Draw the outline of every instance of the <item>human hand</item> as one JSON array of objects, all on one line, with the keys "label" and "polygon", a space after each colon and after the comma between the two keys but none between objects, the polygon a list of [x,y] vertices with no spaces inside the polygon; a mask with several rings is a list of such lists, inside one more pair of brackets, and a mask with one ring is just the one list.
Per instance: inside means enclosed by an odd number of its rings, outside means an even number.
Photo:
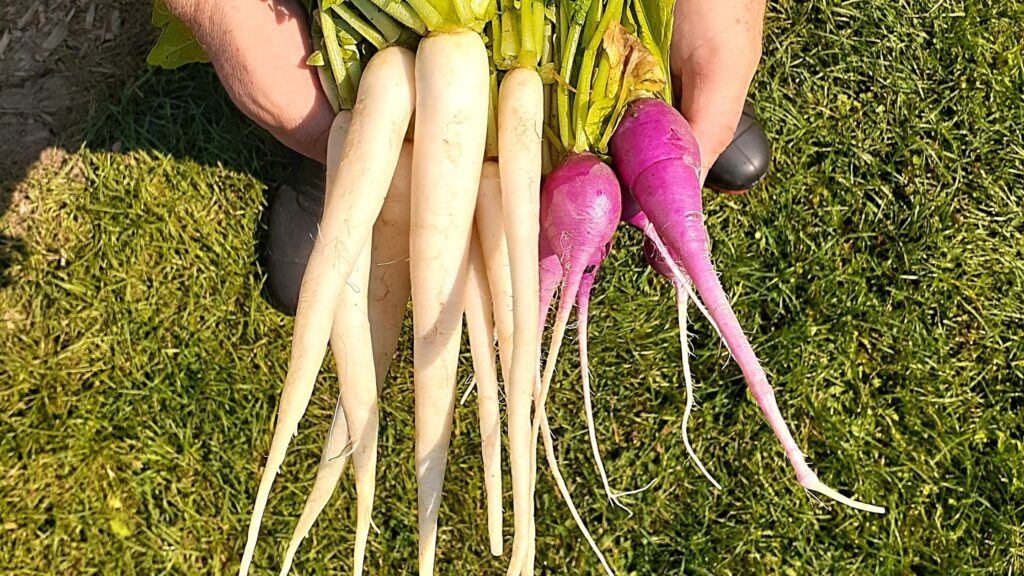
[{"label": "human hand", "polygon": [[761,46],[765,5],[765,0],[677,0],[674,15],[674,26],[670,58],[673,78],[681,85],[680,111],[690,124],[700,150],[702,167],[700,177],[701,185],[714,162],[731,141],[740,118],[746,94],[761,56]]},{"label": "human hand", "polygon": [[322,163],[326,160],[327,138],[335,114],[320,85],[316,72],[305,64],[311,48],[304,10],[296,0],[165,0],[167,7],[189,27],[205,50],[229,96],[239,109],[288,147]]}]

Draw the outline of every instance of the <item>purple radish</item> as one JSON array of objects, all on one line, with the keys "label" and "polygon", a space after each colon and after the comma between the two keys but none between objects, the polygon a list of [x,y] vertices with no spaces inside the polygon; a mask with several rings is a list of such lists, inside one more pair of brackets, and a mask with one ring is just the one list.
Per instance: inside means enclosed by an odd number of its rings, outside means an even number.
[{"label": "purple radish", "polygon": [[[784,449],[802,487],[858,509],[883,514],[884,508],[859,502],[843,495],[822,483],[807,463],[781,415],[772,389],[731,307],[711,262],[699,183],[700,160],[698,147],[687,122],[674,108],[657,99],[639,99],[630,103],[610,142],[610,151],[622,182],[631,192],[659,238],[678,259],[706,305],[728,349],[741,369],[753,398]],[[666,260],[671,269],[675,262]]]},{"label": "purple radish", "polygon": [[[555,322],[541,390],[541,407],[548,390],[570,313],[580,291],[584,273],[594,273],[603,260],[621,214],[621,192],[618,182],[610,168],[592,154],[582,153],[571,156],[545,179],[541,194],[541,231],[561,267],[560,293]],[[550,257],[542,261],[550,267]]]},{"label": "purple radish", "polygon": [[633,196],[629,188],[624,186],[622,189],[622,210],[621,221],[644,232],[648,227],[649,222],[646,216]]},{"label": "purple radish", "polygon": [[658,249],[659,245],[668,253],[628,187],[623,187],[623,208],[622,221],[640,230],[645,234],[644,253],[646,261],[657,273],[670,281],[674,287],[679,327],[685,389],[685,405],[681,427],[685,449],[698,468],[715,488],[721,489],[721,485],[707,470],[693,449],[688,437],[688,422],[694,406],[692,378],[689,367],[689,353],[687,323],[687,307],[691,298],[717,332],[717,325],[694,294],[688,277],[675,266],[668,263]]},{"label": "purple radish", "polygon": [[[540,387],[535,398],[536,407],[533,425],[534,447],[542,428],[547,460],[560,491],[581,531],[608,574],[613,573],[580,517],[557,465],[550,428],[546,418],[545,404],[573,304],[580,301],[582,308],[577,314],[581,320],[589,302],[590,290],[600,264],[604,259],[621,215],[621,190],[614,172],[595,155],[584,152],[569,156],[567,160],[547,176],[541,189],[540,302],[542,319],[546,316],[556,284],[561,287],[553,330]],[[584,339],[581,343],[581,357],[586,358]],[[613,498],[604,478],[606,492]],[[581,369],[585,374],[588,369],[584,365]]]},{"label": "purple radish", "polygon": [[539,281],[540,287],[539,292],[540,298],[539,305],[540,317],[538,327],[542,334],[551,303],[561,282],[562,270],[560,262],[543,234],[539,238]]}]

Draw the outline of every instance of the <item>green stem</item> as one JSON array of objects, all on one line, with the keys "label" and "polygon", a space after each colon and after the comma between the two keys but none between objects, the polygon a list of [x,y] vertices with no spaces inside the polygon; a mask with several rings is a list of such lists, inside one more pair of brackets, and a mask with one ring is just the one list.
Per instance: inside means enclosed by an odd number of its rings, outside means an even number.
[{"label": "green stem", "polygon": [[337,36],[339,41],[340,49],[346,72],[346,76],[343,82],[344,93],[348,95],[354,105],[362,72],[362,65],[359,50],[360,34],[345,20],[335,22],[338,31]]},{"label": "green stem", "polygon": [[[591,95],[591,80],[593,73],[594,63],[604,35],[611,22],[612,18],[619,20],[624,0],[611,0],[608,7],[593,33],[583,56],[577,90],[575,113],[575,123],[576,133],[575,144],[577,148],[582,142],[586,142],[585,128]],[[595,0],[594,4],[601,4]]]},{"label": "green stem", "polygon": [[514,17],[513,12],[512,0],[499,0],[499,8],[495,16],[495,20],[500,31],[499,33],[502,37],[500,50],[494,50],[494,59],[500,68],[503,63],[508,61],[518,53],[518,38],[515,38],[513,22]]},{"label": "green stem", "polygon": [[593,35],[596,27],[599,23],[603,15],[603,11],[605,0],[592,0],[587,13],[585,23],[583,34],[583,38],[591,38]]},{"label": "green stem", "polygon": [[521,0],[519,10],[519,27],[521,42],[520,40],[521,49],[519,57],[519,61],[534,61],[539,51],[537,41],[534,34],[533,0]]},{"label": "green stem", "polygon": [[518,33],[518,26],[511,8],[509,11],[503,12],[501,16],[502,36],[503,36],[501,58],[502,61],[514,61],[518,56],[520,52],[520,38]]},{"label": "green stem", "polygon": [[338,95],[341,108],[346,109],[351,108],[354,104],[354,94],[351,89],[351,85],[346,82],[348,75],[345,63],[338,40],[337,30],[332,17],[327,12],[319,11],[319,20],[324,39],[324,45],[335,82],[338,88]]},{"label": "green stem", "polygon": [[492,43],[491,49],[492,59],[496,64],[501,59],[503,47],[503,32],[500,15],[496,11],[490,22],[490,35]]},{"label": "green stem", "polygon": [[334,79],[330,66],[318,66],[317,69],[319,79],[322,87],[334,111],[337,112],[342,109],[337,83]]},{"label": "green stem", "polygon": [[372,24],[380,33],[389,45],[393,45],[399,38],[402,32],[402,27],[390,16],[380,9],[369,0],[351,0],[355,6]]},{"label": "green stem", "polygon": [[[566,148],[561,144],[563,144],[559,137],[548,124],[544,124],[543,129],[545,138],[552,147],[559,158],[564,158],[567,153]],[[555,164],[560,164],[560,162],[555,162]]]},{"label": "green stem", "polygon": [[474,15],[472,6],[464,0],[452,0],[452,4],[460,24],[467,25],[473,21],[473,15]]},{"label": "green stem", "polygon": [[559,83],[557,91],[558,125],[562,143],[571,148],[573,144],[572,135],[572,124],[569,109],[569,89],[568,85],[579,43],[582,27],[579,23],[573,22],[569,30],[567,42],[562,52],[560,74],[562,82]]},{"label": "green stem", "polygon": [[492,5],[490,0],[471,0],[472,11],[476,19],[481,21],[490,19],[492,15],[490,9]]},{"label": "green stem", "polygon": [[554,51],[553,43],[554,37],[554,27],[552,23],[544,17],[544,12],[540,10],[541,24],[541,35],[542,41],[541,43],[540,66],[546,65],[552,62]]},{"label": "green stem", "polygon": [[370,43],[378,50],[382,50],[388,46],[386,39],[370,24],[361,18],[348,5],[334,5],[330,8],[361,37]]},{"label": "green stem", "polygon": [[424,21],[419,15],[407,2],[391,0],[371,0],[376,6],[407,27],[422,35],[427,32],[427,27]]},{"label": "green stem", "polygon": [[559,2],[557,7],[558,11],[556,18],[558,28],[557,33],[557,40],[559,43],[556,52],[561,55],[564,50],[563,46],[568,36],[568,29],[570,17],[570,10],[567,2]]},{"label": "green stem", "polygon": [[353,105],[358,92],[358,87],[360,83],[363,70],[362,61],[357,57],[351,60],[348,66],[348,80],[350,84],[350,89],[353,95]]},{"label": "green stem", "polygon": [[532,25],[534,41],[539,45],[537,59],[529,63],[535,66],[539,63],[539,58],[543,55],[545,32],[545,24],[546,20],[544,10],[544,6],[542,2],[537,2],[533,11],[533,21]]},{"label": "green stem", "polygon": [[[607,98],[609,95],[609,88],[608,88],[611,64],[607,57],[602,57],[598,63],[597,70],[592,83],[592,100],[596,97]],[[623,70],[616,70],[620,78],[620,90],[625,91],[622,86],[623,74]]]},{"label": "green stem", "polygon": [[444,22],[441,13],[427,0],[408,0],[408,2],[425,24],[428,30],[435,30],[441,27]]}]

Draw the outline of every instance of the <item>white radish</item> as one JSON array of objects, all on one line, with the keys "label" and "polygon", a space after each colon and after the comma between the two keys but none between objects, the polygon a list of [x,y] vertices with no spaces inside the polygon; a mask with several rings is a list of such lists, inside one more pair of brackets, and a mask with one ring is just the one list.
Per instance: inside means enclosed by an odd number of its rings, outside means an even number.
[{"label": "white radish", "polygon": [[[348,427],[341,401],[340,390],[332,421],[326,437],[313,486],[294,530],[285,555],[280,574],[284,576],[288,574],[301,541],[306,537],[320,513],[328,502],[347,463],[350,451]],[[339,368],[344,360],[335,352]]]},{"label": "white radish", "polygon": [[512,359],[513,329],[513,309],[512,280],[507,241],[503,223],[501,187],[498,162],[485,161],[482,170],[475,215],[475,231],[486,266],[487,279],[493,303],[493,313],[497,336],[503,384],[507,387]]},{"label": "white radish", "polygon": [[476,382],[487,510],[487,520],[490,550],[492,555],[499,556],[503,554],[502,525],[501,429],[499,402],[498,377],[495,363],[493,305],[486,275],[486,268],[478,239],[475,235],[471,243],[466,286],[465,319],[472,354],[474,377]]},{"label": "white radish", "polygon": [[498,140],[504,228],[507,238],[513,289],[514,332],[510,381],[506,383],[509,445],[514,513],[514,540],[508,576],[516,576],[523,572],[532,543],[533,491],[532,485],[536,467],[535,445],[531,440],[531,408],[540,353],[539,332],[539,266],[537,249],[540,233],[540,193],[542,160],[543,84],[535,69],[517,68],[504,75],[499,91],[498,118]]},{"label": "white radish", "polygon": [[329,138],[325,205],[318,235],[303,277],[293,333],[291,361],[282,392],[277,422],[266,464],[259,486],[239,571],[239,576],[246,576],[252,561],[263,514],[273,482],[283,461],[289,443],[308,404],[330,336],[332,322],[342,287],[352,272],[364,244],[368,241],[391,182],[415,103],[414,55],[405,48],[391,47],[377,53],[368,64],[362,76],[347,136],[336,121]]},{"label": "white radish", "polygon": [[[378,394],[382,388],[387,367],[396,347],[409,294],[408,239],[409,198],[411,174],[411,145],[405,144],[399,159],[385,205],[394,200],[391,210],[382,210],[374,229],[374,242],[369,276],[367,280],[368,312],[364,317],[365,331],[359,333],[369,335],[370,350],[361,343],[355,345],[359,353],[365,355],[362,362],[369,364],[370,371],[366,375],[373,374],[374,364],[381,364],[385,370],[376,372],[375,379],[358,378],[346,385],[342,395],[342,402],[348,423],[357,498],[356,534],[354,545],[354,574],[358,576],[362,574],[374,500],[378,437]],[[382,278],[388,269],[392,269],[397,283],[405,287],[404,293]],[[337,330],[331,340],[351,341],[351,336]],[[374,338],[374,333],[379,326],[385,333]],[[387,360],[377,357],[378,352],[388,354]]]},{"label": "white radish", "polygon": [[[349,426],[346,412],[353,413],[356,407],[341,403],[346,389],[367,388],[372,379],[375,390],[374,401],[381,391],[398,343],[409,297],[408,236],[411,145],[407,143],[403,148],[384,204],[373,230],[372,244],[365,244],[358,264],[342,292],[332,329],[331,341],[342,389],[311,492],[292,535],[281,570],[282,576],[289,572],[295,553],[335,489],[350,453],[361,448],[359,444],[349,445]],[[369,523],[366,497],[372,506],[372,492],[360,487],[366,477],[373,478],[373,471],[362,459],[352,458],[356,477],[357,505],[356,565],[361,565],[366,541],[360,526],[368,532]],[[353,427],[355,442],[367,431],[364,423],[362,434]],[[366,408],[376,420],[376,406]],[[372,371],[367,370],[366,359],[372,357]],[[376,452],[375,434],[371,445]],[[360,514],[368,518],[361,522]]]},{"label": "white radish", "polygon": [[[346,419],[346,412],[353,413],[357,407],[341,403],[346,390],[368,387],[372,375],[376,398],[382,390],[390,364],[397,347],[410,293],[408,257],[409,198],[411,163],[411,144],[406,144],[402,149],[387,197],[373,230],[372,244],[365,245],[358,265],[342,292],[332,329],[331,344],[343,388],[313,486],[289,544],[281,571],[282,576],[288,573],[296,550],[327,503],[338,482],[349,454],[369,445],[376,451],[376,436],[362,444],[349,445],[349,422],[361,418]],[[359,487],[374,476],[366,461],[353,457],[353,466],[356,476],[357,506],[356,564],[361,565],[366,541],[365,532],[369,528],[367,497],[372,506],[372,492]],[[368,428],[364,423],[362,433],[352,426],[355,443]],[[366,357],[373,361],[372,373],[366,370]],[[375,406],[367,406],[366,411],[372,410],[374,420],[377,413]],[[369,255],[367,266],[363,266],[364,255]],[[362,522],[360,515],[368,518]]]},{"label": "white radish", "polygon": [[464,31],[432,35],[421,41],[416,59],[416,113],[412,174],[410,257],[414,336],[415,458],[418,484],[419,574],[433,574],[436,553],[437,523],[451,433],[462,324],[467,259],[487,130],[489,75],[486,48],[478,32]]}]

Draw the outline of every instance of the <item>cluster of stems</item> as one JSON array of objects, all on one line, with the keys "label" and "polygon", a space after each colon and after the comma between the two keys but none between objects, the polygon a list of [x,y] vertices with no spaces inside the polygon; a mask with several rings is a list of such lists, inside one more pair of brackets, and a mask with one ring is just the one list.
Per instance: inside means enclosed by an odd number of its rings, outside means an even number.
[{"label": "cluster of stems", "polygon": [[467,29],[482,31],[484,26],[496,13],[494,0],[325,0],[310,7],[311,28],[315,50],[307,63],[319,68],[324,89],[335,110],[350,109],[353,105],[363,67],[372,54],[389,46],[403,46],[413,50],[424,35]]}]

